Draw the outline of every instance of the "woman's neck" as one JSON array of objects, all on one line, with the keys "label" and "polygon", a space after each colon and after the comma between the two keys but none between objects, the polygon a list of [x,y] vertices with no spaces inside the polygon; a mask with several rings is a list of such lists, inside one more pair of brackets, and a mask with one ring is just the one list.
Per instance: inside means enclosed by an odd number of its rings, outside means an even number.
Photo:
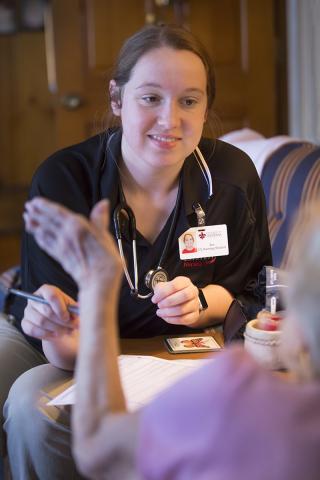
[{"label": "woman's neck", "polygon": [[141,194],[152,197],[157,196],[166,196],[176,189],[178,185],[180,172],[183,165],[183,163],[168,166],[160,168],[153,167],[152,165],[141,164],[137,162],[131,162],[123,156],[120,165],[120,174],[123,187],[125,191],[129,191],[133,194],[138,192]]},{"label": "woman's neck", "polygon": [[150,168],[144,164],[142,169],[135,165],[131,169],[131,165],[122,160],[120,166],[121,181],[126,201],[133,211],[135,215],[137,228],[143,236],[151,242],[155,240],[164,226],[176,203],[179,183],[179,176],[181,167],[156,169]]}]

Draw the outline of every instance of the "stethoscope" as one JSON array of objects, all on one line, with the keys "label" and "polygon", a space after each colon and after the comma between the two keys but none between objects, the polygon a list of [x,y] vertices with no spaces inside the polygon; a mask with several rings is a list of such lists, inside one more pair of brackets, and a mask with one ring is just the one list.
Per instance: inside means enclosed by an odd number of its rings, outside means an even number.
[{"label": "stethoscope", "polygon": [[[182,176],[180,174],[178,192],[169,231],[164,248],[159,261],[157,267],[148,271],[144,277],[144,282],[147,288],[151,290],[149,293],[144,295],[139,292],[138,279],[139,279],[136,243],[136,223],[135,216],[131,208],[126,202],[123,190],[120,183],[120,203],[115,209],[113,215],[113,220],[120,256],[122,263],[125,276],[129,285],[132,296],[141,299],[147,299],[152,296],[155,286],[160,282],[165,282],[169,280],[168,272],[162,267],[170,244],[176,223],[181,199],[182,183]],[[124,215],[127,219],[129,227],[129,233],[132,239],[133,271],[133,282],[129,273],[123,249],[122,241],[121,220],[121,215]],[[213,195],[212,184],[212,177],[208,166],[198,146],[193,153],[196,159],[200,169],[206,181],[208,188],[209,198]],[[199,227],[205,225],[205,214],[200,204],[195,204],[194,208],[197,218]]]}]

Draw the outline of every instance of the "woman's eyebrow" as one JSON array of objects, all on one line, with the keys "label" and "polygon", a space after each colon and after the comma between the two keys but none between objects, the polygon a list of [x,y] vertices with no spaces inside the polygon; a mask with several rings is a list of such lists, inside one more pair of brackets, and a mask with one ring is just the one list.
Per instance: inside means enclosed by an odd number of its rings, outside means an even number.
[{"label": "woman's eyebrow", "polygon": [[145,83],[144,83],[136,87],[136,89],[144,88],[145,87],[149,87],[162,88],[160,84],[155,83],[151,82],[147,82]]},{"label": "woman's eyebrow", "polygon": [[[163,88],[160,84],[152,82],[146,82],[136,87],[136,90],[147,87],[158,88],[162,89]],[[195,87],[189,87],[184,90],[185,93],[192,93],[192,92],[196,93],[205,94],[205,92],[203,89]]]}]

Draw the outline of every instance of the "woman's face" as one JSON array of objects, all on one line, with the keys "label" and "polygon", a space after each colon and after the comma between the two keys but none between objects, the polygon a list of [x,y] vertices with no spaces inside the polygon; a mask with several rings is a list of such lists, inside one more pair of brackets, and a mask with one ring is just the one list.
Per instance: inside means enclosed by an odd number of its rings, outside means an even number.
[{"label": "woman's face", "polygon": [[207,80],[205,68],[200,58],[188,50],[176,50],[166,47],[161,47],[150,51],[140,58],[133,70],[130,79],[124,87],[122,94],[122,103],[118,113],[121,117],[123,130],[122,147],[122,154],[126,164],[149,166],[156,169],[174,165],[181,166],[186,158],[195,148],[199,142],[206,116],[207,106],[207,96],[206,92]]},{"label": "woman's face", "polygon": [[186,235],[185,238],[184,242],[185,244],[186,249],[191,250],[193,249],[194,244],[194,240],[192,236],[193,235]]}]

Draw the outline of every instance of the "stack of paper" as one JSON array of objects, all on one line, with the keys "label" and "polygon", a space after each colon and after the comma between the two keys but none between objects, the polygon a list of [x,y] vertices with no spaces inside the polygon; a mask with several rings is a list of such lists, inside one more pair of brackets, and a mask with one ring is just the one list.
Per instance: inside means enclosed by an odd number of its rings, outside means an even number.
[{"label": "stack of paper", "polygon": [[[127,403],[127,407],[129,411],[134,411],[151,401],[159,393],[180,379],[194,371],[205,363],[213,360],[166,360],[150,356],[121,355],[118,359],[121,379]],[[68,405],[75,403],[75,386],[74,384],[48,403],[48,405]]]}]

